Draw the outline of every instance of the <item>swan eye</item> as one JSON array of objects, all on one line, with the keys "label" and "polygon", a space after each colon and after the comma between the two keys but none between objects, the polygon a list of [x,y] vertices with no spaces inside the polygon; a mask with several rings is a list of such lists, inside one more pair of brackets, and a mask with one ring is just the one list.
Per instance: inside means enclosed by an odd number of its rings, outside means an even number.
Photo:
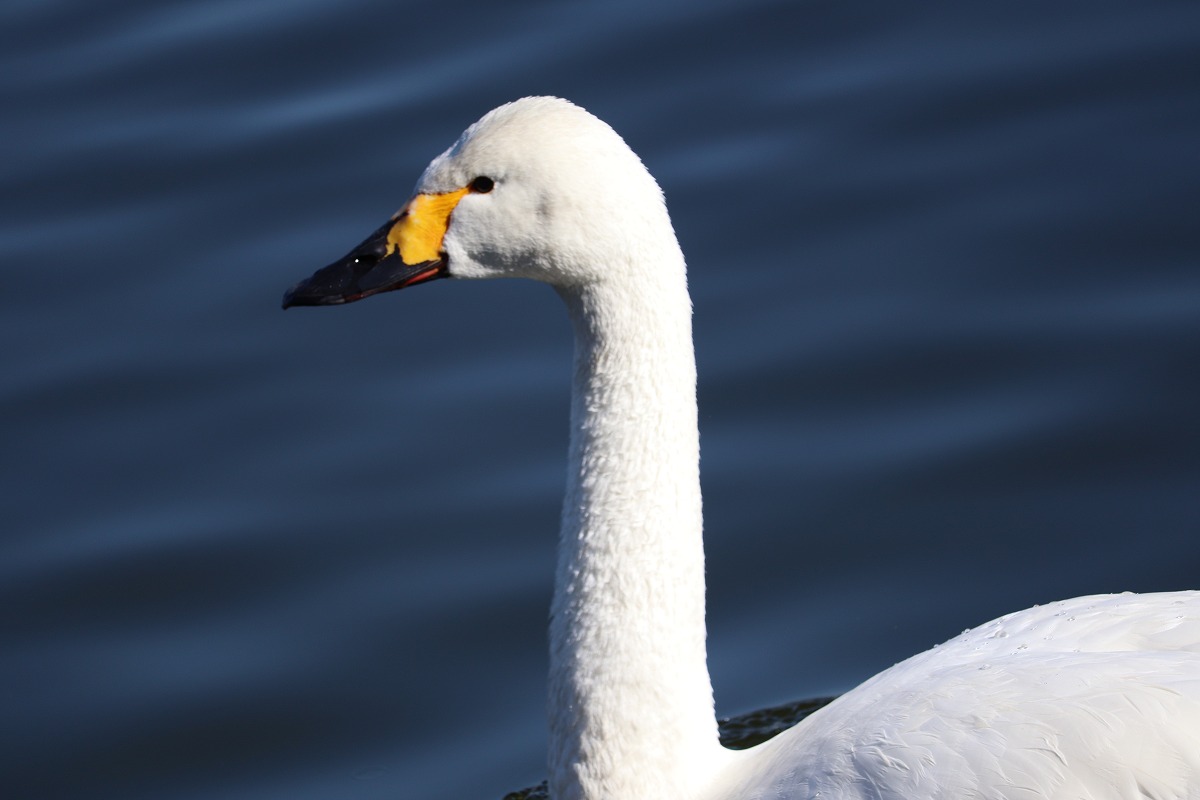
[{"label": "swan eye", "polygon": [[473,179],[469,185],[470,190],[477,193],[490,193],[493,189],[496,183],[491,178],[484,176],[480,176]]}]

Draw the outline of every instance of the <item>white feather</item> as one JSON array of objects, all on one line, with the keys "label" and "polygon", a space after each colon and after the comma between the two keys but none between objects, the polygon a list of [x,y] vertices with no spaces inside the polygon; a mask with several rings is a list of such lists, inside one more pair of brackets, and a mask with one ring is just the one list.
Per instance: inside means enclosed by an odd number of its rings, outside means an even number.
[{"label": "white feather", "polygon": [[576,106],[555,98],[527,98],[489,112],[428,168],[417,187],[420,192],[451,191],[484,174],[496,180],[494,192],[466,196],[454,211],[444,245],[454,278],[527,277],[550,283],[564,298],[575,328],[576,348],[569,471],[551,627],[550,788],[556,800],[653,800],[1007,798],[1200,798],[1200,594],[1090,596],[1035,608],[995,620],[887,670],[766,744],[743,752],[725,751],[718,743],[705,651],[704,581],[693,351],[685,266],[658,186],[613,129]]}]

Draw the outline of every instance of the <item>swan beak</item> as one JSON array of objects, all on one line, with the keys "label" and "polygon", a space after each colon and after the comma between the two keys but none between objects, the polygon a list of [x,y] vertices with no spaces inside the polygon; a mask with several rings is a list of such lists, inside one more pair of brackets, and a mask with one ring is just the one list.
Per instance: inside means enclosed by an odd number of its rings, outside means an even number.
[{"label": "swan beak", "polygon": [[282,307],[343,304],[356,301],[375,294],[401,289],[449,275],[447,259],[441,247],[453,209],[469,189],[465,188],[447,193],[417,195],[403,209],[344,257],[295,285],[284,294]]},{"label": "swan beak", "polygon": [[319,270],[310,277],[291,287],[284,295],[282,307],[344,304],[356,301],[375,294],[404,288],[423,282],[446,276],[444,256],[408,265],[404,260],[398,248],[388,248],[387,237],[395,223],[389,221],[343,258]]}]

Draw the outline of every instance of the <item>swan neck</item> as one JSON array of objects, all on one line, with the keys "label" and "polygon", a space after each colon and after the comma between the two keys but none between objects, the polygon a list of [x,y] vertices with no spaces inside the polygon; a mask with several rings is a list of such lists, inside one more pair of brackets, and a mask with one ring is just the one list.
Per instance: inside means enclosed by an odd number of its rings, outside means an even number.
[{"label": "swan neck", "polygon": [[601,284],[563,292],[576,332],[568,486],[563,515],[551,628],[551,787],[554,798],[693,797],[688,787],[702,785],[719,751],[711,685],[706,664],[704,581],[695,368],[691,334],[691,308],[681,254],[675,270],[656,270],[656,285]]}]

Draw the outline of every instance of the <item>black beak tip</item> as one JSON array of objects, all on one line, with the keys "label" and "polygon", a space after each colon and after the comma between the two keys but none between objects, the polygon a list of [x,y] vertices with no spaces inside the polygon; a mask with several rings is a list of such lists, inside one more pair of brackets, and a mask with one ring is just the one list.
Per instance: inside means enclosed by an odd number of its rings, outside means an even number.
[{"label": "black beak tip", "polygon": [[283,296],[281,307],[284,311],[291,307],[304,304],[299,292],[303,284],[297,284],[287,290]]},{"label": "black beak tip", "polygon": [[291,307],[305,304],[302,298],[300,291],[302,288],[302,284],[296,284],[284,293],[281,306],[284,311]]},{"label": "black beak tip", "polygon": [[314,306],[342,304],[346,302],[345,297],[340,294],[330,294],[322,287],[314,287],[311,278],[300,282],[290,288],[283,296],[281,307],[285,310],[297,306]]}]

